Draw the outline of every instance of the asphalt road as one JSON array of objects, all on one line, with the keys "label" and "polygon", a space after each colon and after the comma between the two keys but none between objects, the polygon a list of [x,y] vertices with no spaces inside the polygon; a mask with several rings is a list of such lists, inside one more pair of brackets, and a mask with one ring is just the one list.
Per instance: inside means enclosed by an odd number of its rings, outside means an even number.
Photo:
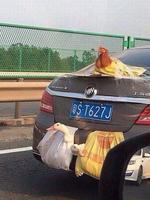
[{"label": "asphalt road", "polygon": [[[93,200],[98,199],[97,189],[98,185],[98,182],[86,176],[80,178],[76,178],[74,174],[70,172],[70,173],[59,170],[50,169],[34,159],[31,151],[15,153],[0,155],[0,200],[33,200],[37,199],[44,200],[70,200],[74,199],[79,200]],[[125,183],[124,200],[150,200],[150,180],[148,181],[144,181],[140,187],[134,186],[133,184]]]},{"label": "asphalt road", "polygon": [[[63,200],[74,200],[72,199],[81,200],[93,200],[98,199],[98,182],[91,178],[86,176],[80,178],[76,178],[73,172],[67,172],[59,170],[50,169],[38,161],[34,158],[31,151],[27,151],[25,152],[21,152],[5,154],[0,154],[0,200]],[[148,181],[144,181],[140,187],[134,185],[129,182],[126,183],[124,189],[124,200],[150,200],[150,180],[146,180]],[[11,147],[10,143],[15,143],[15,148],[17,147],[26,146],[27,142],[24,138],[28,136],[28,140],[32,138],[31,133],[32,127],[28,128],[18,128],[6,128],[6,130],[0,131],[0,133],[6,134],[11,129],[15,136],[15,140],[10,139],[9,143],[9,147]],[[8,149],[8,141],[5,142],[6,137],[1,137],[0,136],[0,141],[3,138],[3,149]],[[24,137],[23,139],[19,138],[16,140],[18,136],[19,131],[23,133]],[[25,137],[25,132],[30,132],[28,133]],[[31,142],[27,141],[31,144]],[[27,130],[30,129],[30,131]]]},{"label": "asphalt road", "polygon": [[80,180],[75,177],[73,173],[67,173],[63,171],[57,170],[53,170],[48,168],[34,159],[32,155],[31,151],[27,152],[21,153],[15,153],[4,155],[0,155],[0,200],[27,200],[25,199],[32,200],[37,199],[44,200],[48,200],[81,199],[97,199],[97,183],[91,179],[84,177]]}]

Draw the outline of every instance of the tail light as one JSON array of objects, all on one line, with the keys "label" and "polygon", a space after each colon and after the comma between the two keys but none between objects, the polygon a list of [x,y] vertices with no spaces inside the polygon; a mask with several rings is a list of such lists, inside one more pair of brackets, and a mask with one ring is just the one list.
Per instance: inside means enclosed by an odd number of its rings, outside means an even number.
[{"label": "tail light", "polygon": [[53,113],[53,97],[46,91],[45,90],[42,96],[40,108],[40,110],[45,112],[52,113]]},{"label": "tail light", "polygon": [[145,108],[140,115],[136,122],[136,124],[150,125],[150,105],[146,106]]}]

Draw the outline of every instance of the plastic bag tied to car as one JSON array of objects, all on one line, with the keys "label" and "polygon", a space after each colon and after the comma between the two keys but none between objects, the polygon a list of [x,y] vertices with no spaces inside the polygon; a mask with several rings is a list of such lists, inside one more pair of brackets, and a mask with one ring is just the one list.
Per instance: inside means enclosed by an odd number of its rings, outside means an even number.
[{"label": "plastic bag tied to car", "polygon": [[95,63],[95,67],[94,74],[98,74],[110,76],[117,77],[138,77],[142,75],[146,70],[142,67],[130,66],[130,67],[123,63],[118,59],[116,58],[110,57],[108,50],[106,48],[100,47],[98,51],[99,53],[99,55]]},{"label": "plastic bag tied to car", "polygon": [[[102,167],[107,154],[111,148],[112,148],[124,140],[124,137],[122,132],[112,132],[98,131],[94,131],[89,134],[85,144],[83,148],[83,144],[82,147],[82,149],[77,157],[75,169],[75,172],[77,176],[81,176],[84,173],[88,175],[97,179],[99,179]],[[80,149],[80,144],[79,147]]]},{"label": "plastic bag tied to car", "polygon": [[73,145],[74,141],[74,134],[70,133],[68,129],[65,125],[60,123],[56,123],[51,127],[46,130],[48,130],[46,134],[40,142],[37,148],[38,148],[39,151],[41,156],[42,161],[48,166],[53,168],[60,169],[69,170],[69,168],[72,158],[71,146]]}]

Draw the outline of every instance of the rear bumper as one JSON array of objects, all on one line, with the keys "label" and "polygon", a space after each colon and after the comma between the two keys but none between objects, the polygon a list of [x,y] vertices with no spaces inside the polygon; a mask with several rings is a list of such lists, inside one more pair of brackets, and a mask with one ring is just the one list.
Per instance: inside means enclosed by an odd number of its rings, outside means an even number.
[{"label": "rear bumper", "polygon": [[[40,112],[37,117],[34,127],[33,132],[33,150],[35,150],[38,154],[37,146],[41,140],[44,136],[46,132],[46,129],[51,126],[55,123],[54,115],[48,113],[42,112]],[[148,125],[133,125],[130,130],[129,129],[126,133],[125,131],[124,134],[125,139],[128,139],[145,133],[149,132],[150,128],[150,126]],[[84,142],[88,134],[89,133],[94,130],[90,130],[78,129],[79,131],[75,134],[76,136],[75,143],[77,143],[79,144]],[[81,136],[81,140],[80,138]]]},{"label": "rear bumper", "polygon": [[37,117],[36,120],[35,125],[34,123],[33,134],[33,145],[32,143],[33,148],[33,152],[37,154],[39,154],[39,150],[38,152],[37,147],[40,141],[41,141],[45,134],[47,130],[46,129],[52,125],[54,124],[54,116],[48,113],[42,112],[40,112]]},{"label": "rear bumper", "polygon": [[[40,153],[39,152],[37,148],[38,145],[44,136],[46,132],[46,129],[52,125],[56,122],[53,115],[48,113],[42,112],[40,112],[37,117],[34,127],[33,132],[33,154],[36,159],[41,161]],[[136,136],[137,135],[138,135],[146,133],[150,130],[150,126],[140,125],[134,125],[130,130],[124,133],[125,140],[126,139]],[[78,129],[78,130],[75,135],[75,143],[80,144],[85,142],[87,136],[91,131],[92,130],[88,130]],[[129,176],[126,176],[125,180],[136,180],[136,176],[134,172],[133,175]],[[76,158],[74,156],[71,168],[74,169],[74,166]]]},{"label": "rear bumper", "polygon": [[150,125],[138,125],[134,124],[127,132],[124,132],[124,136],[126,140],[127,139],[140,135],[144,134],[149,132],[150,128]]}]

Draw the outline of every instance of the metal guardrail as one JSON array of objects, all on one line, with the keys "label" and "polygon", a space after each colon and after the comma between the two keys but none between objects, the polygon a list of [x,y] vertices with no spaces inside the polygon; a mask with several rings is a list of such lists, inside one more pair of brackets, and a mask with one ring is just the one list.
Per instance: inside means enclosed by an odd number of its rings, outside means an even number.
[{"label": "metal guardrail", "polygon": [[27,117],[27,116],[22,118],[20,115],[20,102],[27,102],[36,101],[40,101],[42,97],[42,94],[45,88],[49,85],[50,81],[40,82],[23,82],[23,79],[19,79],[20,82],[1,82],[0,85],[0,103],[6,102],[5,103],[11,102],[15,102],[15,106],[14,119],[6,119],[1,121],[3,122],[4,120],[4,124],[14,125],[21,124],[21,125],[28,124],[33,124],[35,116],[33,117]]},{"label": "metal guardrail", "polygon": [[39,79],[37,80],[42,79],[54,79],[54,78],[64,74],[68,74],[66,73],[60,73],[56,72],[58,73],[42,72],[7,72],[1,71],[0,74],[0,79],[17,79],[21,78],[26,79]]},{"label": "metal guardrail", "polygon": [[49,82],[1,82],[0,85],[0,102],[17,102],[34,101],[38,101],[41,99],[42,95],[44,89],[48,86]]}]

